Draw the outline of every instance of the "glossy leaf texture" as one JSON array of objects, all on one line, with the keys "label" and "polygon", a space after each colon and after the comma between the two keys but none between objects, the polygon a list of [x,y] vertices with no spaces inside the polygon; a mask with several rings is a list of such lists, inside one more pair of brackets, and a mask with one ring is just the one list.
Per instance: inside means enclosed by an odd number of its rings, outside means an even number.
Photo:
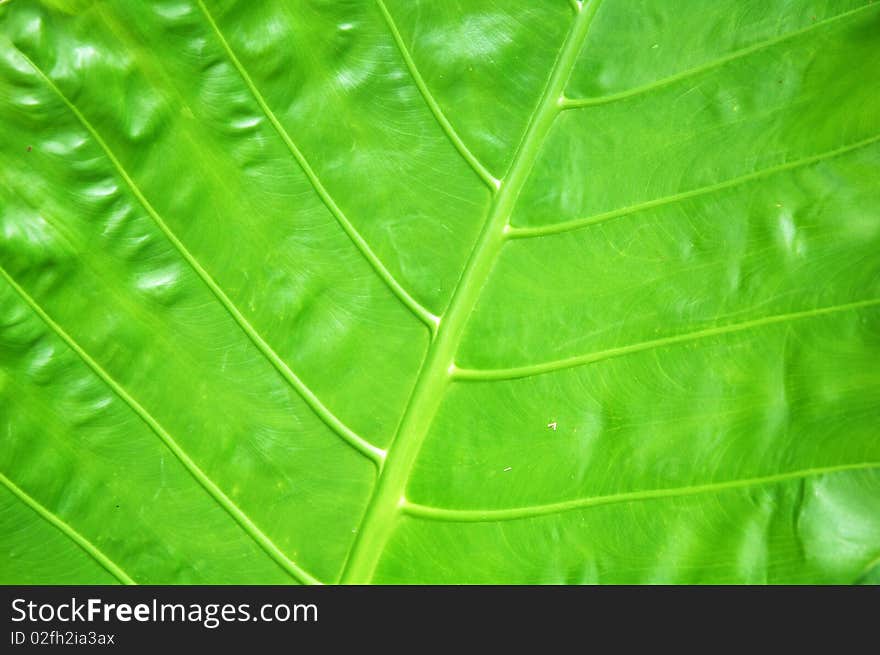
[{"label": "glossy leaf texture", "polygon": [[880,5],[867,0],[286,0],[10,0],[0,10],[0,583],[871,583],[880,575]]}]

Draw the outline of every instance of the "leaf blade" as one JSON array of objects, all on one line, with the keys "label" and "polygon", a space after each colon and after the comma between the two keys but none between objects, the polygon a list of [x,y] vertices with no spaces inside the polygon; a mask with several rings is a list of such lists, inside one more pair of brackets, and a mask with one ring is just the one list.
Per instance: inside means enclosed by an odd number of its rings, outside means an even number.
[{"label": "leaf blade", "polygon": [[3,580],[59,580],[39,544],[70,564],[69,581],[107,578],[99,554],[136,582],[849,582],[869,576],[880,548],[876,424],[880,380],[871,365],[877,351],[877,101],[868,74],[879,52],[871,3],[811,1],[771,7],[759,2],[597,3],[332,3],[321,7],[285,2],[82,3],[16,3],[1,8],[0,135],[14,147],[0,151],[0,403],[0,472],[22,493],[3,493],[3,508],[26,523],[3,539],[15,557],[0,568]]}]

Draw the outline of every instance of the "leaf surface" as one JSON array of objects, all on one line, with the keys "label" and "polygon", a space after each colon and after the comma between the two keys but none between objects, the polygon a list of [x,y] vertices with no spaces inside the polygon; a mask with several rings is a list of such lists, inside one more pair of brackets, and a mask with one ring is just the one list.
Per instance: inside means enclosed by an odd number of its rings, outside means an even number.
[{"label": "leaf surface", "polygon": [[880,6],[868,0],[587,1],[401,0],[335,2],[164,0],[150,3],[12,0],[0,11],[0,583],[827,583],[871,582],[880,556],[880,170]]}]

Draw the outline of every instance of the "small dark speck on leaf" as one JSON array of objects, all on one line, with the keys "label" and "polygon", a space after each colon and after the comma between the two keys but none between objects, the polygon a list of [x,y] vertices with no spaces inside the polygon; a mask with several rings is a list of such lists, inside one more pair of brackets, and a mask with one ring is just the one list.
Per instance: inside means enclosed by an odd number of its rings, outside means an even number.
[{"label": "small dark speck on leaf", "polygon": [[27,146],[27,152],[31,152],[32,151],[32,147],[31,146]]}]

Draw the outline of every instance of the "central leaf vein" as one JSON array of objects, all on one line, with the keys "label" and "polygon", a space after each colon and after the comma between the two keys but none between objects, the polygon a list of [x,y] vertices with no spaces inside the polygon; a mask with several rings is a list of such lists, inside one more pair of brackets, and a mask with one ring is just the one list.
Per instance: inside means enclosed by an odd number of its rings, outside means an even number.
[{"label": "central leaf vein", "polygon": [[371,581],[379,559],[405,501],[403,494],[413,465],[449,383],[455,355],[467,322],[505,240],[511,212],[548,134],[560,110],[559,101],[601,0],[593,0],[577,16],[559,52],[539,101],[513,159],[509,172],[490,206],[483,228],[453,295],[443,322],[431,344],[382,471],[342,574],[342,583],[367,583]]}]

